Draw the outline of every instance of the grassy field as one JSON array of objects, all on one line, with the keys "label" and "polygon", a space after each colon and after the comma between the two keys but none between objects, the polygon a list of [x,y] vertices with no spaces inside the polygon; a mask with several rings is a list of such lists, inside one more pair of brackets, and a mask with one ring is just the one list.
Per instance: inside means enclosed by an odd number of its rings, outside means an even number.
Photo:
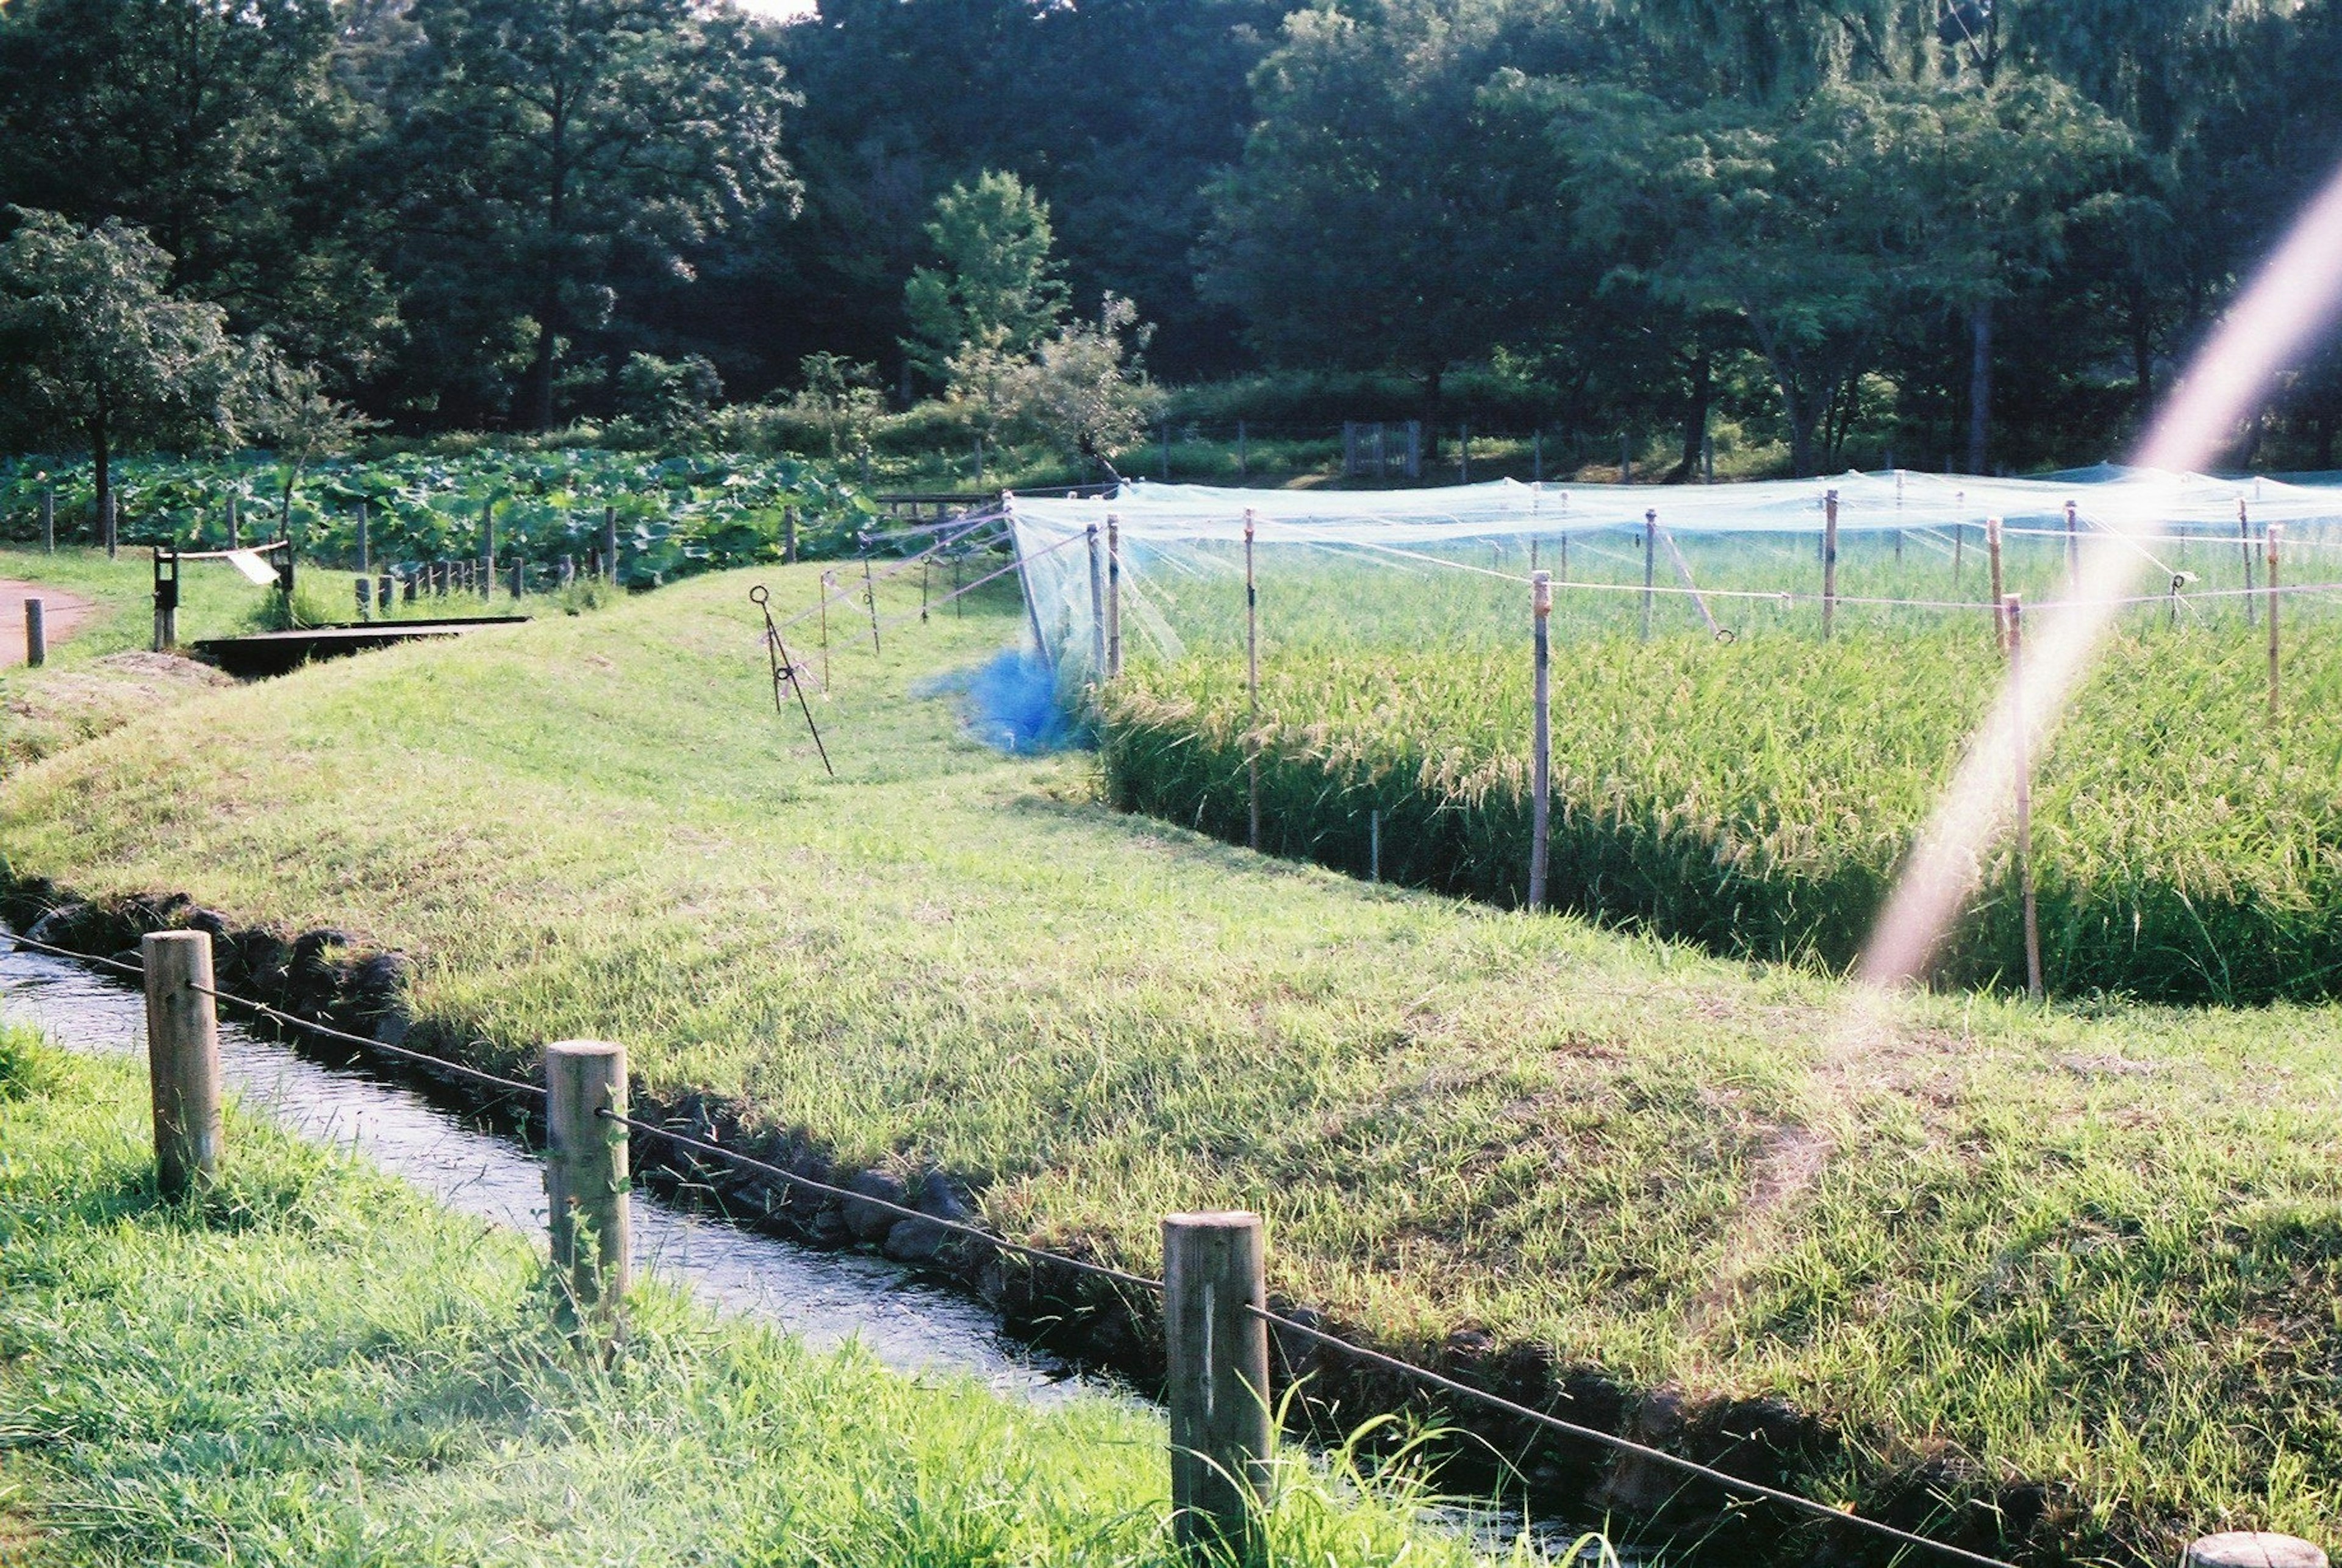
[{"label": "grassy field", "polygon": [[[135,1064],[68,1057],[17,1033],[0,1033],[0,1560],[35,1564],[766,1563],[884,1565],[1172,1564],[1163,1423],[1129,1403],[1082,1396],[1044,1411],[999,1399],[972,1379],[898,1377],[856,1347],[817,1355],[771,1331],[717,1320],[656,1284],[639,1293],[615,1364],[576,1354],[556,1325],[539,1248],[443,1211],[345,1155],[298,1144],[252,1120],[232,1117],[225,1183],[192,1207],[152,1198],[145,1076]],[[1425,1525],[1405,1479],[1287,1464],[1270,1526],[1276,1563],[1466,1564],[1466,1545]]]},{"label": "grassy field", "polygon": [[[1977,613],[1849,606],[1834,641],[1819,640],[1813,604],[1717,598],[1715,611],[1739,636],[1718,644],[1680,597],[1658,600],[1653,640],[1639,640],[1640,594],[1562,594],[1555,620],[1553,902],[1736,954],[1848,964],[1860,950],[1903,857],[2003,678],[1989,619]],[[1511,905],[1526,895],[1532,712],[1525,590],[1493,576],[1286,552],[1262,563],[1263,685],[1256,730],[1241,654],[1240,594],[1232,574],[1158,572],[1141,590],[1184,644],[1171,663],[1138,658],[1100,704],[1104,756],[1116,803],[1241,842],[1247,826],[1246,754],[1262,754],[1264,848],[1366,874],[1371,812],[1383,814],[1386,878]],[[2284,713],[2267,716],[2265,641],[2235,599],[2135,610],[2037,770],[2034,813],[2046,969],[2052,989],[2183,1002],[2323,998],[2342,985],[2342,812],[2328,714],[2342,694],[2342,662],[2331,605],[2304,597],[2287,603]],[[1979,896],[1942,954],[1943,979],[1987,984],[2026,973],[2012,845],[1987,854]],[[1686,551],[1703,584],[1749,592],[1813,589],[1812,561],[1789,543],[1695,540]],[[1947,599],[1960,592],[1938,551],[1901,553],[1874,534],[1847,551],[1846,594]],[[2029,541],[2010,559],[2010,586],[2055,593],[2064,567],[2055,543]],[[1633,563],[1578,543],[1576,580],[1616,581]],[[2237,576],[2237,550],[2196,545],[2204,588]],[[1484,545],[1475,564],[1526,570],[1522,545],[1497,558]]]},{"label": "grassy field", "polygon": [[769,580],[783,608],[814,603],[811,569],[707,576],[596,613],[316,668],[269,685],[211,694],[40,763],[0,787],[8,867],[93,894],[181,890],[237,919],[325,925],[420,956],[414,1001],[489,1064],[520,1069],[542,1040],[592,1034],[628,1041],[646,1095],[708,1094],[846,1161],[962,1174],[1003,1230],[1153,1268],[1160,1212],[1237,1203],[1268,1214],[1273,1292],[1398,1351],[1440,1357],[1460,1330],[1686,1403],[1777,1396],[1847,1439],[1791,1478],[1816,1494],[1929,1517],[1931,1500],[2041,1489],[2007,1527],[2035,1556],[2163,1560],[2192,1531],[2248,1522],[2330,1539],[2342,1532],[2342,1328],[2333,1306],[2342,1278],[2342,1113],[2321,1089],[2342,1062],[2342,1031],[2328,1010],[2190,1011],[2090,1004],[2039,1009],[1989,996],[1864,999],[1819,976],[1351,880],[1104,808],[1095,758],[1006,759],[967,739],[954,703],[924,694],[1015,636],[1020,612],[1006,595],[919,624],[914,588],[883,588],[884,654],[834,614],[831,689],[816,704],[840,777],[827,781],[794,717],[776,717],[747,584]]}]

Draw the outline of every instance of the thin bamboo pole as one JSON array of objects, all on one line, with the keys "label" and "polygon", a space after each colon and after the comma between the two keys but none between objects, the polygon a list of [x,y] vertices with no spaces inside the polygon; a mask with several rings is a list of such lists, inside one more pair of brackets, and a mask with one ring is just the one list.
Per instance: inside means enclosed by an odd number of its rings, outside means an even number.
[{"label": "thin bamboo pole", "polygon": [[1549,853],[1551,753],[1549,621],[1552,605],[1551,577],[1542,570],[1532,574],[1534,690],[1532,807],[1532,838],[1527,899],[1529,909],[1542,909],[1546,901]]},{"label": "thin bamboo pole", "polygon": [[2008,624],[2004,586],[2004,568],[2002,550],[2002,519],[1989,516],[1985,523],[1997,651],[2006,657],[2008,650]]},{"label": "thin bamboo pole", "polygon": [[2032,860],[2031,768],[2023,690],[2021,601],[2011,594],[2005,601],[2008,637],[2009,699],[2015,772],[2017,866],[2021,890],[2028,996],[2038,1003],[2046,994],[2040,952],[2037,894]]},{"label": "thin bamboo pole", "polygon": [[1246,754],[1248,800],[1248,847],[1257,853],[1261,844],[1261,816],[1258,744],[1259,706],[1259,665],[1257,634],[1257,602],[1255,555],[1256,524],[1254,511],[1246,509],[1244,523],[1248,711]]}]

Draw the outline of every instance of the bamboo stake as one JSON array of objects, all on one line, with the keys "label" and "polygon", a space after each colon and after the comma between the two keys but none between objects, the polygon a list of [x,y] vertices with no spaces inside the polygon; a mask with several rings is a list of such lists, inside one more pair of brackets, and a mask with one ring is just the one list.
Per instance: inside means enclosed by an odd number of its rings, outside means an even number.
[{"label": "bamboo stake", "polygon": [[1533,574],[1534,727],[1533,732],[1532,837],[1527,900],[1529,909],[1542,909],[1546,904],[1549,854],[1551,738],[1550,728],[1550,665],[1549,621],[1552,605],[1551,578],[1542,571]]},{"label": "bamboo stake", "polygon": [[2016,849],[2022,897],[2023,934],[2027,964],[2028,997],[2037,1002],[2044,1000],[2045,989],[2039,944],[2037,892],[2033,873],[2030,763],[2023,689],[2021,606],[2019,596],[2011,594],[2005,601],[2008,640],[2009,691],[2016,792]]},{"label": "bamboo stake", "polygon": [[2002,519],[1989,516],[1985,522],[1997,650],[2006,658],[2008,648],[2008,625],[2004,590],[2004,570],[2002,552]]},{"label": "bamboo stake", "polygon": [[1642,604],[1641,641],[1648,642],[1652,634],[1655,597],[1654,590],[1656,540],[1656,516],[1655,508],[1646,513],[1644,592]]},{"label": "bamboo stake", "polygon": [[1255,558],[1256,523],[1253,510],[1246,509],[1244,521],[1246,638],[1248,668],[1247,679],[1249,718],[1246,744],[1248,798],[1248,847],[1257,853],[1261,844],[1261,816],[1258,748],[1259,700],[1259,667],[1257,636],[1257,604]]},{"label": "bamboo stake", "polygon": [[1833,635],[1836,603],[1838,553],[1838,492],[1834,488],[1826,492],[1823,554],[1823,585],[1822,634],[1827,640]]},{"label": "bamboo stake", "polygon": [[873,577],[870,557],[865,554],[863,562],[866,582],[866,603],[867,607],[875,654],[882,652],[880,642],[880,631],[875,601],[875,581]]},{"label": "bamboo stake", "polygon": [[2273,721],[2280,713],[2280,624],[2279,550],[2281,525],[2272,522],[2265,526],[2267,594],[2268,713]]},{"label": "bamboo stake", "polygon": [[1109,513],[1106,523],[1107,563],[1106,635],[1107,639],[1106,671],[1108,680],[1118,678],[1122,666],[1121,600],[1121,564],[1119,552],[1118,516]]},{"label": "bamboo stake", "polygon": [[1090,594],[1092,654],[1091,680],[1100,682],[1106,678],[1107,655],[1106,594],[1104,581],[1104,565],[1099,526],[1090,523],[1086,529]]},{"label": "bamboo stake", "polygon": [[2248,627],[2256,623],[2255,602],[2252,593],[2254,586],[2253,556],[2247,500],[2240,497],[2237,504],[2237,515],[2244,576],[2244,598]]}]

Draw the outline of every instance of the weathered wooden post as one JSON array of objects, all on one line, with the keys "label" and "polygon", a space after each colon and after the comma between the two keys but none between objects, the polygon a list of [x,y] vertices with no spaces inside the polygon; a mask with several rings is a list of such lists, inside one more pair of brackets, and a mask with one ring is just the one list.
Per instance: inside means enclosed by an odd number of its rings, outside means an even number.
[{"label": "weathered wooden post", "polygon": [[1551,576],[1541,570],[1533,574],[1533,733],[1532,837],[1527,900],[1529,909],[1541,909],[1546,905],[1549,850],[1551,739],[1550,731],[1550,677],[1549,620],[1552,604]]},{"label": "weathered wooden post", "polygon": [[2241,495],[2237,503],[2237,516],[2245,591],[2244,598],[2248,627],[2254,624],[2256,617],[2255,612],[2253,555],[2247,503]]},{"label": "weathered wooden post", "polygon": [[391,613],[394,602],[395,580],[393,574],[386,570],[379,574],[377,580],[377,607],[382,618],[387,619]]},{"label": "weathered wooden post", "polygon": [[2029,749],[2023,687],[2021,608],[2019,595],[2011,594],[2005,599],[2009,672],[2008,695],[2015,773],[2017,869],[2020,883],[2028,997],[2037,1002],[2044,1000],[2045,989],[2039,943],[2037,893],[2032,860],[2031,786]]},{"label": "weathered wooden post", "polygon": [[603,519],[601,546],[603,560],[603,569],[608,582],[614,586],[619,585],[620,578],[618,535],[616,505],[606,505]]},{"label": "weathered wooden post", "polygon": [[1836,602],[1838,552],[1838,492],[1833,488],[1826,492],[1823,550],[1823,587],[1822,632],[1826,640],[1833,635]]},{"label": "weathered wooden post", "polygon": [[227,500],[227,544],[230,549],[240,549],[240,496],[232,491]]},{"label": "weathered wooden post", "polygon": [[370,581],[365,575],[354,576],[355,615],[361,621],[370,619],[372,600]]},{"label": "weathered wooden post", "polygon": [[2280,713],[2280,620],[2279,548],[2282,529],[2280,524],[2272,522],[2265,526],[2267,595],[2268,714],[2274,721]]},{"label": "weathered wooden post", "polygon": [[26,661],[27,667],[39,667],[45,663],[45,626],[44,600],[37,598],[29,598],[25,602]]},{"label": "weathered wooden post", "polygon": [[1369,853],[1368,879],[1370,883],[1378,884],[1380,879],[1381,843],[1381,811],[1376,807],[1370,809],[1369,824]]},{"label": "weathered wooden post", "polygon": [[1259,666],[1257,635],[1257,604],[1255,558],[1256,523],[1253,509],[1246,508],[1244,520],[1248,712],[1248,725],[1246,744],[1248,794],[1248,847],[1257,853],[1261,845],[1261,819],[1259,766]]},{"label": "weathered wooden post", "polygon": [[525,561],[522,558],[515,558],[512,564],[510,587],[511,596],[516,603],[525,595]]},{"label": "weathered wooden post", "polygon": [[786,564],[796,564],[798,560],[798,513],[795,504],[784,508],[784,557]]},{"label": "weathered wooden post", "polygon": [[823,685],[826,691],[830,684],[829,640],[827,627],[827,607],[836,587],[836,577],[834,570],[825,569],[820,575],[820,596],[818,604],[819,646],[821,655]]},{"label": "weathered wooden post", "polygon": [[39,519],[44,552],[54,553],[55,547],[55,484],[44,484],[39,503]]},{"label": "weathered wooden post", "polygon": [[167,931],[144,934],[141,944],[158,1194],[166,1200],[177,1200],[216,1179],[222,1147],[222,1097],[211,937],[201,931]]},{"label": "weathered wooden post", "polygon": [[357,502],[356,515],[357,571],[362,574],[371,574],[370,541],[370,521],[368,502],[362,498]]},{"label": "weathered wooden post", "polygon": [[1641,640],[1647,642],[1652,635],[1655,598],[1655,566],[1657,529],[1656,509],[1647,509],[1646,514],[1646,524],[1644,557],[1644,589],[1642,601]]},{"label": "weathered wooden post", "polygon": [[1099,525],[1090,523],[1086,529],[1092,622],[1092,680],[1103,683],[1107,674],[1106,614],[1103,555]]},{"label": "weathered wooden post", "polygon": [[2078,593],[2080,577],[2080,556],[2077,503],[2069,498],[2064,504],[2067,573],[2067,594],[2070,598]]},{"label": "weathered wooden post", "polygon": [[624,1115],[628,1108],[625,1046],[594,1041],[565,1041],[548,1044],[544,1052],[547,1107],[545,1178],[549,1204],[552,1266],[575,1304],[608,1320],[627,1290],[630,1277],[629,1164],[626,1129],[603,1114]]},{"label": "weathered wooden post", "polygon": [[1203,1561],[1247,1560],[1256,1553],[1261,1512],[1269,1489],[1271,1441],[1266,1323],[1257,1314],[1266,1309],[1263,1227],[1259,1215],[1245,1211],[1169,1214],[1164,1221],[1166,1383],[1175,1532],[1181,1545]]},{"label": "weathered wooden post", "polygon": [[2002,519],[1989,516],[1986,522],[1986,529],[1991,595],[1997,651],[2007,656],[2008,634],[2004,586],[2004,567],[2002,551]]},{"label": "weathered wooden post", "polygon": [[1121,565],[1119,551],[1118,516],[1109,513],[1106,523],[1107,561],[1106,637],[1107,641],[1106,674],[1109,680],[1118,678],[1122,669],[1121,601]]},{"label": "weathered wooden post", "polygon": [[880,631],[875,599],[875,585],[870,557],[866,554],[863,557],[865,582],[865,594],[874,646],[874,654],[882,652],[880,642]]},{"label": "weathered wooden post", "polygon": [[2261,1532],[2230,1532],[2197,1539],[2184,1553],[2182,1568],[2328,1568],[2328,1554],[2312,1543],[2294,1537]]},{"label": "weathered wooden post", "polygon": [[492,598],[495,574],[496,544],[494,519],[494,497],[483,502],[481,515],[481,544],[476,583],[480,597],[484,600]]}]

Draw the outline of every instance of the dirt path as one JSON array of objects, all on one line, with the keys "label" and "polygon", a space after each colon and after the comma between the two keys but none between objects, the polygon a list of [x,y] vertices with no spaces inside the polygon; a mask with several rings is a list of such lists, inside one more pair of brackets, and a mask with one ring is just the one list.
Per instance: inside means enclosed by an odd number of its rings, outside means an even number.
[{"label": "dirt path", "polygon": [[46,642],[53,646],[73,634],[95,609],[90,602],[54,587],[15,580],[0,579],[0,668],[23,664],[25,658],[25,603],[30,597],[43,601]]}]

